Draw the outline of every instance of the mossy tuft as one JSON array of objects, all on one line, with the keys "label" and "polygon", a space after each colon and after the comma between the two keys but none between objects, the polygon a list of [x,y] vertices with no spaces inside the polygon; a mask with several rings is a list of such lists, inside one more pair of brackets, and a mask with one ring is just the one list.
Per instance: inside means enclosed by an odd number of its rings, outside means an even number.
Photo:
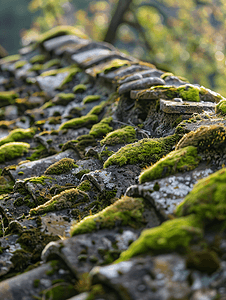
[{"label": "mossy tuft", "polygon": [[222,115],[226,115],[226,100],[221,100],[216,106],[216,113],[221,113]]},{"label": "mossy tuft", "polygon": [[30,215],[42,214],[47,212],[63,210],[64,209],[76,207],[78,203],[83,203],[88,201],[89,200],[88,195],[84,192],[78,189],[74,188],[71,189],[67,190],[66,190],[55,196],[50,200],[43,204],[37,207],[30,210]]},{"label": "mossy tuft", "polygon": [[100,99],[102,97],[99,95],[90,95],[86,96],[83,100],[83,104],[84,104],[96,101]]},{"label": "mossy tuft", "polygon": [[178,92],[180,97],[184,99],[182,100],[189,101],[199,102],[200,100],[199,94],[200,90],[199,88],[194,86],[188,85],[184,85],[177,88],[177,92]]},{"label": "mossy tuft", "polygon": [[186,217],[170,220],[164,222],[159,226],[154,228],[143,230],[139,238],[134,242],[131,245],[127,250],[121,253],[120,258],[116,262],[124,261],[138,255],[152,252],[154,254],[164,253],[173,251],[180,250],[186,251],[188,248],[193,237],[196,236],[203,236],[202,223],[193,215],[191,215]]},{"label": "mossy tuft", "polygon": [[198,152],[201,152],[205,150],[217,149],[217,148],[221,147],[224,142],[225,142],[226,130],[224,126],[220,124],[214,124],[216,125],[206,126],[201,126],[195,131],[191,131],[183,136],[181,140],[177,143],[176,150],[189,146],[194,146],[198,148]]},{"label": "mossy tuft", "polygon": [[129,144],[121,148],[114,154],[108,158],[104,164],[104,168],[114,164],[121,166],[127,164],[133,164],[140,163],[144,166],[148,164],[155,163],[165,155],[171,152],[173,146],[177,143],[179,139],[179,135],[175,134],[170,136],[162,138],[156,139],[145,138],[135,143]]},{"label": "mossy tuft", "polygon": [[135,129],[131,126],[125,126],[125,127],[118,129],[107,134],[105,138],[100,141],[100,144],[103,145],[112,145],[119,144],[132,143],[135,141],[136,137],[136,133]]},{"label": "mossy tuft", "polygon": [[82,93],[86,91],[87,90],[87,86],[83,84],[79,84],[73,87],[73,93],[76,93],[74,94],[78,93]]},{"label": "mossy tuft", "polygon": [[114,228],[117,224],[122,226],[126,226],[139,227],[143,221],[144,200],[141,198],[133,198],[125,196],[117,201],[113,204],[107,207],[98,213],[87,217],[73,226],[72,225],[71,232],[71,236],[96,231],[97,229],[110,228]]},{"label": "mossy tuft", "polygon": [[200,219],[207,223],[211,221],[216,220],[222,221],[226,220],[226,195],[225,191],[226,173],[226,168],[224,168],[207,177],[198,181],[198,182],[193,189],[177,207],[175,213],[178,217],[194,214]]},{"label": "mossy tuft", "polygon": [[141,173],[139,179],[140,183],[142,183],[150,181],[168,176],[174,174],[178,172],[182,172],[190,170],[192,170],[197,167],[200,161],[200,159],[198,156],[197,152],[197,148],[192,146],[188,146],[188,147],[170,152],[169,154],[161,159],[152,166],[145,170]]},{"label": "mossy tuft", "polygon": [[112,117],[102,119],[98,124],[93,125],[89,133],[91,135],[97,138],[100,137],[104,137],[105,135],[113,130],[113,128],[109,126],[109,125],[113,119]]},{"label": "mossy tuft", "polygon": [[16,103],[15,102],[15,98],[18,98],[19,96],[19,94],[13,91],[0,91],[0,107],[2,107],[12,104]]},{"label": "mossy tuft", "polygon": [[77,118],[72,119],[63,123],[60,127],[59,130],[68,129],[70,128],[75,129],[83,127],[89,126],[98,122],[98,116],[94,114],[88,114],[88,115]]},{"label": "mossy tuft", "polygon": [[18,142],[11,142],[0,146],[0,163],[2,163],[6,161],[11,160],[17,157],[23,156],[26,152],[27,153],[30,146],[28,143]]},{"label": "mossy tuft", "polygon": [[4,145],[4,144],[21,140],[26,139],[32,138],[34,135],[36,131],[36,129],[34,128],[30,128],[26,129],[18,128],[19,129],[12,130],[7,137],[1,138],[0,141],[0,146]]},{"label": "mossy tuft", "polygon": [[64,158],[59,161],[53,164],[46,169],[45,174],[50,175],[54,175],[52,174],[58,175],[69,172],[72,168],[78,167],[74,162],[74,160],[70,158]]}]

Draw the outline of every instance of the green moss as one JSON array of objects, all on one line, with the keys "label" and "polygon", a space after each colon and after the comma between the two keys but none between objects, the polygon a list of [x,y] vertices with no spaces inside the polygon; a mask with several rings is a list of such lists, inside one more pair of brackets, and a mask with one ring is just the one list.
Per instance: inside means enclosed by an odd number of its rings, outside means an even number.
[{"label": "green moss", "polygon": [[89,126],[98,122],[98,116],[94,114],[88,114],[88,115],[77,118],[72,119],[63,123],[60,127],[59,130],[67,129],[71,128],[73,129],[77,129],[83,127]]},{"label": "green moss", "polygon": [[161,225],[154,228],[143,230],[140,236],[136,241],[132,243],[128,249],[121,254],[119,259],[116,262],[124,261],[138,255],[152,252],[157,254],[179,250],[179,251],[188,249],[189,245],[191,241],[194,236],[202,236],[202,225],[193,214],[186,217],[175,219],[163,222]]},{"label": "green moss", "polygon": [[109,72],[117,69],[123,66],[129,66],[132,64],[127,60],[118,59],[114,59],[109,62],[109,63],[104,66],[104,68],[98,71],[97,74],[100,73],[104,72],[105,74]]},{"label": "green moss", "polygon": [[226,130],[224,126],[220,124],[214,124],[216,125],[206,126],[201,126],[195,131],[191,131],[183,136],[181,140],[177,143],[176,150],[189,146],[194,146],[198,148],[198,152],[201,152],[205,150],[218,149],[216,148],[222,147],[223,143],[225,143]]},{"label": "green moss", "polygon": [[47,58],[47,56],[43,54],[38,54],[40,55],[37,55],[31,58],[30,61],[31,64],[40,63],[44,63]]},{"label": "green moss", "polygon": [[114,118],[110,117],[102,119],[98,124],[93,125],[89,133],[91,135],[92,135],[97,138],[97,137],[101,137],[101,138],[114,129],[108,125],[113,119]]},{"label": "green moss", "polygon": [[170,72],[166,72],[159,77],[164,80],[165,79],[170,76],[174,76],[174,74]]},{"label": "green moss", "polygon": [[221,113],[222,115],[226,115],[226,100],[221,100],[216,106],[216,113]]},{"label": "green moss", "polygon": [[[28,70],[29,72],[34,71],[39,71],[43,70],[43,64],[39,64],[37,63],[35,64]],[[29,80],[29,78],[25,79],[28,80]],[[30,83],[28,81],[25,82]]]},{"label": "green moss", "polygon": [[4,178],[6,177],[0,176],[0,195],[9,193],[13,191],[14,182],[12,181],[8,181]]},{"label": "green moss", "polygon": [[10,132],[8,136],[0,139],[0,146],[1,146],[7,143],[13,142],[25,139],[29,139],[33,137],[35,134],[36,130],[35,128],[31,128],[25,129],[19,128]]},{"label": "green moss", "polygon": [[83,104],[84,104],[96,101],[100,99],[102,97],[99,95],[90,95],[86,96],[83,100]]},{"label": "green moss", "polygon": [[122,128],[121,128],[107,134],[105,138],[100,141],[100,144],[103,145],[112,145],[124,143],[130,143],[134,142],[136,137],[136,133],[135,129],[131,126],[126,126]]},{"label": "green moss", "polygon": [[86,181],[82,181],[77,188],[78,189],[85,192],[90,191],[92,186],[89,180],[84,180]]},{"label": "green moss", "polygon": [[177,88],[177,92],[179,92],[180,97],[184,99],[183,100],[187,101],[191,101],[198,102],[200,101],[199,95],[199,91],[200,91],[198,87],[188,85],[184,85]]},{"label": "green moss", "polygon": [[75,99],[75,95],[72,93],[59,93],[59,95],[58,93],[54,99],[54,104],[60,105],[64,105],[65,106],[73,100]]},{"label": "green moss", "polygon": [[92,110],[88,113],[90,114],[99,115],[103,110],[106,105],[106,101],[102,101],[99,105],[97,105],[91,109]]},{"label": "green moss", "polygon": [[50,174],[55,174],[57,175],[69,172],[72,168],[78,167],[74,162],[74,160],[70,158],[64,158],[59,161],[53,164],[46,169],[45,174],[52,175]]},{"label": "green moss", "polygon": [[87,38],[87,36],[77,28],[73,26],[61,25],[63,26],[57,26],[42,34],[40,34],[36,41],[36,46],[38,46],[38,44],[42,44],[46,41],[55,37],[61,36],[64,35],[75,35],[81,38]]},{"label": "green moss", "polygon": [[74,65],[70,65],[70,66],[57,69],[55,69],[43,72],[40,76],[44,77],[49,76],[54,76],[60,73],[66,73],[66,72],[70,73],[70,71],[75,71],[79,72],[80,70],[77,66],[73,64]]},{"label": "green moss", "polygon": [[43,204],[35,208],[30,210],[30,215],[42,214],[47,212],[63,210],[64,209],[76,207],[78,203],[83,203],[88,201],[88,195],[84,192],[80,190],[73,188],[72,189],[66,190],[55,196],[50,200]]},{"label": "green moss", "polygon": [[76,151],[80,156],[82,159],[85,155],[85,148],[89,146],[96,146],[97,144],[95,138],[91,135],[82,135],[77,138],[77,140],[72,140],[65,143],[62,148],[62,151],[64,151],[68,149],[72,149]]},{"label": "green moss", "polygon": [[88,169],[84,169],[80,171],[76,174],[76,177],[80,180],[84,174],[86,174],[90,173],[90,170]]},{"label": "green moss", "polygon": [[178,216],[184,216],[194,214],[199,218],[207,222],[214,220],[226,220],[226,195],[225,191],[226,173],[226,168],[224,168],[199,181],[194,187],[192,191],[185,197],[184,201],[177,206],[175,213]]},{"label": "green moss", "polygon": [[75,287],[71,284],[65,283],[58,283],[53,286],[45,291],[45,290],[41,293],[45,296],[44,297],[43,299],[50,300],[54,299],[55,300],[65,300],[70,298],[77,294],[76,293]]},{"label": "green moss", "polygon": [[19,142],[11,142],[0,146],[0,162],[3,162],[14,159],[14,158],[19,157],[24,155],[24,153],[28,152],[28,150],[30,147],[31,146],[27,143]]},{"label": "green moss", "polygon": [[73,87],[73,93],[82,93],[86,91],[87,90],[87,86],[83,84],[79,84]]},{"label": "green moss", "polygon": [[145,138],[133,144],[129,144],[119,149],[116,153],[109,157],[107,161],[104,164],[104,168],[114,164],[121,166],[127,164],[133,164],[140,163],[144,166],[147,164],[155,163],[156,162],[165,155],[171,152],[172,148],[177,142],[179,139],[179,135],[175,134],[164,138],[154,139]]},{"label": "green moss", "polygon": [[26,180],[27,181],[32,182],[30,183],[37,184],[46,185],[46,182],[44,181],[49,180],[51,183],[53,179],[53,178],[49,176],[45,176],[43,175],[39,177],[31,177]]},{"label": "green moss", "polygon": [[28,63],[27,61],[23,60],[19,61],[17,61],[14,66],[15,66],[15,69],[19,69],[23,67],[24,65]]},{"label": "green moss", "polygon": [[197,154],[197,148],[192,146],[188,146],[188,147],[170,152],[169,154],[161,159],[152,166],[145,170],[141,173],[139,179],[140,183],[144,183],[145,182],[150,181],[168,176],[174,174],[178,172],[182,172],[190,170],[192,170],[197,167],[200,161],[200,159]]},{"label": "green moss", "polygon": [[49,61],[48,61],[43,65],[43,69],[47,69],[52,67],[55,66],[60,66],[61,64],[61,63],[60,59],[56,58],[57,59],[53,59]]},{"label": "green moss", "polygon": [[19,94],[13,91],[0,91],[0,107],[2,107],[12,104],[16,103],[15,102],[15,98],[18,98],[19,96]]},{"label": "green moss", "polygon": [[71,68],[68,72],[68,74],[64,79],[62,82],[56,89],[60,90],[64,89],[65,84],[66,84],[72,81],[72,80],[77,73],[81,71],[78,67],[74,67],[76,68]]},{"label": "green moss", "polygon": [[7,56],[5,57],[0,60],[0,65],[7,63],[15,62],[16,61],[20,59],[22,57],[18,54],[14,55]]},{"label": "green moss", "polygon": [[53,106],[55,106],[55,105],[51,100],[47,102],[42,106],[41,107],[40,109],[43,110],[49,108]]},{"label": "green moss", "polygon": [[98,213],[87,217],[73,226],[72,225],[71,232],[71,236],[90,232],[95,231],[98,229],[109,228],[113,228],[117,225],[121,224],[122,226],[126,226],[139,227],[143,221],[143,216],[144,204],[142,198],[133,198],[125,196],[121,199],[117,201],[113,204],[104,209]]}]

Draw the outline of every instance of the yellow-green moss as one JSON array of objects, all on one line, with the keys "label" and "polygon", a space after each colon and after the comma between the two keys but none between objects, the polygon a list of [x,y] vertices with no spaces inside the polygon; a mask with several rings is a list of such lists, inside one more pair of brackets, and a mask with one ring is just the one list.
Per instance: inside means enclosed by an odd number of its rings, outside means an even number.
[{"label": "yellow-green moss", "polygon": [[63,123],[60,127],[59,130],[68,129],[70,128],[75,129],[88,126],[94,124],[98,122],[98,116],[94,114],[88,114],[88,115],[77,118],[72,119]]},{"label": "yellow-green moss", "polygon": [[226,195],[225,191],[226,175],[226,168],[224,168],[199,181],[194,187],[192,191],[185,197],[184,201],[177,206],[175,213],[178,216],[184,216],[194,214],[199,218],[207,222],[214,220],[226,220]]},{"label": "yellow-green moss", "polygon": [[177,92],[179,92],[180,97],[184,99],[183,100],[187,101],[191,101],[198,102],[200,101],[199,95],[199,91],[200,91],[198,87],[188,85],[184,85],[177,88]]},{"label": "yellow-green moss", "polygon": [[98,124],[93,125],[89,133],[91,135],[92,135],[97,138],[97,137],[101,137],[101,138],[114,129],[108,125],[113,119],[114,118],[110,117],[102,119]]},{"label": "yellow-green moss", "polygon": [[78,67],[74,67],[76,68],[71,68],[68,72],[68,74],[64,79],[62,82],[62,83],[56,88],[60,90],[64,88],[64,85],[70,82],[77,73],[81,71]]},{"label": "yellow-green moss", "polygon": [[73,26],[69,26],[63,25],[61,26],[57,26],[42,34],[38,37],[36,41],[36,45],[38,46],[38,44],[42,44],[46,41],[53,38],[64,35],[75,35],[81,38],[87,38],[87,36],[77,28]]},{"label": "yellow-green moss", "polygon": [[11,160],[17,157],[23,156],[26,152],[27,153],[30,146],[28,143],[18,142],[12,142],[10,143],[5,144],[1,146],[0,147],[0,161],[1,163],[6,161]]},{"label": "yellow-green moss", "polygon": [[164,80],[165,79],[170,76],[174,76],[174,74],[170,72],[166,72],[159,77]]},{"label": "yellow-green moss", "polygon": [[54,76],[60,73],[64,73],[72,71],[76,71],[79,72],[80,70],[76,65],[72,65],[70,66],[57,69],[55,69],[43,72],[40,76],[44,77],[49,76]]},{"label": "yellow-green moss", "polygon": [[73,100],[75,99],[75,95],[72,93],[60,93],[58,94],[57,94],[54,100],[54,104],[60,105],[64,105],[65,106]]},{"label": "yellow-green moss", "polygon": [[120,258],[116,262],[124,261],[138,255],[152,252],[158,254],[161,252],[170,252],[178,250],[185,250],[188,248],[191,241],[194,236],[202,236],[202,223],[193,215],[185,217],[166,221],[159,226],[149,229],[143,230],[139,238],[134,242],[130,246],[127,250],[121,253]]},{"label": "yellow-green moss", "polygon": [[107,134],[105,138],[100,141],[100,144],[103,145],[113,145],[123,143],[132,143],[134,142],[136,137],[136,133],[135,129],[131,126],[126,126],[122,128],[121,128]]},{"label": "yellow-green moss", "polygon": [[84,104],[92,102],[99,100],[101,96],[99,95],[90,95],[86,96],[83,100],[83,104]]},{"label": "yellow-green moss", "polygon": [[23,67],[24,65],[28,63],[27,61],[23,60],[19,61],[17,61],[14,66],[15,66],[15,69],[19,69]]},{"label": "yellow-green moss", "polygon": [[200,159],[197,154],[197,148],[192,146],[188,146],[188,147],[170,152],[169,154],[161,159],[152,166],[145,170],[141,173],[139,179],[140,183],[144,183],[145,182],[150,181],[168,176],[174,174],[178,172],[182,172],[190,170],[192,170],[197,167],[200,161]]},{"label": "yellow-green moss", "polygon": [[82,93],[86,91],[87,90],[87,86],[83,84],[79,84],[73,87],[73,93]]},{"label": "yellow-green moss", "polygon": [[206,126],[201,126],[195,131],[191,131],[183,136],[181,140],[178,143],[175,150],[180,149],[189,146],[194,146],[198,148],[198,152],[202,151],[207,150],[215,149],[222,146],[225,141],[226,131],[224,126],[220,124],[214,124],[216,125]]},{"label": "yellow-green moss", "polygon": [[71,229],[71,236],[90,232],[94,231],[98,229],[109,228],[114,228],[116,225],[116,223],[125,226],[139,227],[143,220],[144,200],[141,198],[133,198],[125,196],[106,208],[94,215],[89,216],[85,218],[81,221],[74,225]]},{"label": "yellow-green moss", "polygon": [[0,146],[2,146],[4,144],[17,141],[24,139],[28,139],[33,137],[35,135],[36,129],[34,128],[30,128],[26,129],[18,128],[19,129],[12,130],[7,137],[1,138],[0,141]]},{"label": "yellow-green moss", "polygon": [[133,164],[140,163],[143,165],[149,165],[156,162],[171,151],[173,146],[178,142],[179,136],[176,134],[164,138],[154,139],[147,138],[139,141],[135,143],[126,145],[120,149],[114,154],[108,158],[104,165],[105,168],[111,165],[115,164],[121,166],[127,164]]},{"label": "yellow-green moss", "polygon": [[25,179],[25,182],[29,181],[30,182],[34,184],[37,184],[46,185],[46,181],[48,180],[48,181],[52,182],[53,178],[49,176],[45,176],[43,175],[39,177],[31,177],[27,179]]},{"label": "yellow-green moss", "polygon": [[44,63],[47,58],[47,56],[43,54],[38,54],[40,55],[36,55],[30,59],[30,63],[32,64],[39,63]]},{"label": "yellow-green moss", "polygon": [[66,190],[55,196],[50,200],[43,204],[35,208],[30,210],[30,215],[42,214],[47,212],[63,210],[64,209],[76,207],[77,204],[86,202],[89,200],[88,195],[84,192],[78,189],[72,188],[73,189]]},{"label": "yellow-green moss", "polygon": [[99,105],[97,105],[91,109],[92,110],[88,113],[90,114],[99,115],[103,110],[106,105],[106,101],[102,101]]},{"label": "yellow-green moss", "polygon": [[77,294],[75,289],[74,285],[62,282],[54,285],[50,288],[47,289],[42,292],[43,295],[43,299],[50,300],[52,299],[57,300],[61,300],[68,299],[76,295]]},{"label": "yellow-green moss", "polygon": [[16,103],[15,102],[15,98],[18,98],[19,96],[19,94],[13,91],[1,91],[0,94],[0,107],[2,107],[12,104]]},{"label": "yellow-green moss", "polygon": [[53,164],[46,169],[45,174],[52,175],[50,174],[55,174],[57,175],[69,172],[72,168],[78,167],[74,162],[74,160],[70,158],[64,158],[59,161]]},{"label": "yellow-green moss", "polygon": [[118,59],[114,59],[112,60],[107,64],[106,64],[102,70],[97,73],[99,73],[104,72],[105,74],[109,72],[119,68],[123,66],[130,66],[131,64],[131,62],[127,60]]},{"label": "yellow-green moss", "polygon": [[222,113],[220,114],[225,115],[226,113],[226,100],[221,100],[216,106],[216,113]]},{"label": "yellow-green moss", "polygon": [[18,61],[21,57],[19,54],[15,54],[17,55],[13,55],[7,56],[5,57],[0,60],[0,65],[7,63]]},{"label": "yellow-green moss", "polygon": [[57,59],[53,59],[49,61],[48,61],[43,65],[43,69],[47,69],[52,67],[55,66],[60,66],[61,64],[61,63],[60,59],[56,58]]},{"label": "yellow-green moss", "polygon": [[78,189],[85,192],[90,191],[92,186],[89,180],[85,180],[81,182],[77,188]]}]

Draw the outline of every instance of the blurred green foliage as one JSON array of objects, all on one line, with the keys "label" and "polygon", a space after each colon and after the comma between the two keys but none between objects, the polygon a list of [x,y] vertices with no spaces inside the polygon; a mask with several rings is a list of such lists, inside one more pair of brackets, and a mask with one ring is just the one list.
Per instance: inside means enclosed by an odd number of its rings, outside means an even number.
[{"label": "blurred green foliage", "polygon": [[161,69],[188,78],[191,83],[198,83],[214,90],[226,97],[226,86],[225,82],[226,68],[226,37],[225,33],[226,21],[226,0],[188,0],[184,1],[172,0],[118,0],[98,1],[76,0],[32,0],[29,4],[29,9],[39,15],[34,21],[32,28],[23,35],[24,41],[33,39],[40,33],[60,24],[67,24],[69,18],[62,6],[70,2],[75,7],[74,14],[74,24],[94,40],[104,40],[107,31],[112,17],[117,10],[117,6],[122,7],[124,2],[130,2],[129,8],[125,12],[121,21],[117,28],[115,37],[111,42],[123,51],[141,59],[151,62]]}]

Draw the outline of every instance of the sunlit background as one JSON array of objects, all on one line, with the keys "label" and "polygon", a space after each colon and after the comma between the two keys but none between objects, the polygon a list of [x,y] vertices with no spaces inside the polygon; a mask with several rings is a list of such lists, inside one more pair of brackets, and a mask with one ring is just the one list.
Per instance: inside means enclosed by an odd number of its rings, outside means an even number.
[{"label": "sunlit background", "polygon": [[[226,97],[226,42],[226,0],[188,0],[184,1],[172,0],[116,0],[100,1],[78,0],[1,0],[0,21],[0,44],[11,54],[16,53],[22,45],[27,45],[38,36],[38,34],[58,25],[65,24],[76,26],[93,39],[101,41],[106,40],[112,43],[121,50],[143,60],[150,61],[159,68],[187,78],[191,83],[198,83],[216,91]],[[117,20],[119,16],[118,12],[125,2],[129,4],[121,19]],[[113,15],[118,24],[117,30],[111,31],[112,27],[111,19]],[[22,44],[19,43],[22,37]]]}]

